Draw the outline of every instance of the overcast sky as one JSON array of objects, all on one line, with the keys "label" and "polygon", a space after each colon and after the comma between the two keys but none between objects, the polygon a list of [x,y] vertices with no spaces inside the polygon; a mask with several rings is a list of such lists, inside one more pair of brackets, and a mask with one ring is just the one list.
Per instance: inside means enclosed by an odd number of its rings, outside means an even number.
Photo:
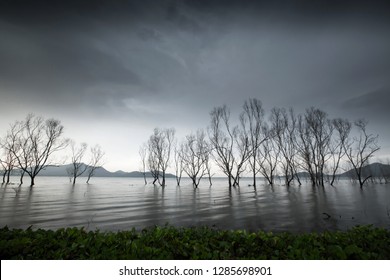
[{"label": "overcast sky", "polygon": [[148,139],[154,127],[175,127],[179,138],[199,128],[208,128],[209,114],[213,107],[225,104],[238,114],[246,98],[259,98],[267,111],[276,106],[292,107],[299,113],[311,105],[328,111],[330,117],[365,118],[369,120],[369,132],[380,135],[381,155],[390,157],[390,7],[378,1],[154,1],[0,1],[0,134],[5,135],[10,123],[24,118],[28,112],[61,120],[65,128],[65,136],[91,145],[100,144],[106,152],[106,168],[112,171],[120,169],[127,171],[139,169],[138,147]]}]

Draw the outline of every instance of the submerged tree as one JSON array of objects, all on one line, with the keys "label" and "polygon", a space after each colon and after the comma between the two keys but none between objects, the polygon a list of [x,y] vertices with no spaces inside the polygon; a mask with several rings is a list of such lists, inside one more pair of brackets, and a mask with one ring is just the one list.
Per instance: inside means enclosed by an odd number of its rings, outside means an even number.
[{"label": "submerged tree", "polygon": [[142,164],[141,171],[143,175],[145,185],[147,185],[146,175],[147,161],[147,157],[148,149],[147,144],[144,143],[139,149],[139,154],[141,161],[141,166]]},{"label": "submerged tree", "polygon": [[335,137],[331,141],[330,145],[331,155],[331,165],[330,169],[331,173],[330,185],[333,186],[338,172],[341,161],[344,157],[346,153],[345,150],[345,146],[349,136],[352,127],[351,122],[345,119],[337,118],[332,121],[333,126],[335,131]]},{"label": "submerged tree", "polygon": [[210,156],[212,152],[211,148],[210,147],[209,145],[209,151],[206,155],[206,159],[205,164],[207,177],[209,182],[209,185],[211,188],[212,184],[212,178],[214,175],[212,172],[210,160]]},{"label": "submerged tree", "polygon": [[276,139],[276,134],[274,129],[267,129],[267,140],[262,143],[258,152],[258,164],[260,172],[271,186],[273,186],[276,173],[276,169],[278,164],[280,154],[280,150],[277,144]]},{"label": "submerged tree", "polygon": [[152,151],[153,147],[151,141],[149,141],[148,144],[148,148],[149,150],[147,160],[147,166],[150,173],[153,178],[152,184],[155,185],[158,180],[160,175],[159,166],[159,162],[157,156],[157,154]]},{"label": "submerged tree", "polygon": [[229,120],[230,116],[230,112],[226,106],[214,108],[210,114],[211,118],[211,124],[209,130],[209,137],[214,153],[214,158],[217,165],[228,178],[228,183],[229,187],[232,187],[234,182],[233,170],[234,166],[234,130],[231,126]]},{"label": "submerged tree", "polygon": [[[11,173],[16,166],[17,164],[17,160],[13,152],[15,148],[16,144],[16,139],[17,138],[13,137],[13,133],[8,132],[6,136],[2,139],[0,139],[0,147],[2,152],[2,156],[0,159],[0,163],[3,171],[3,175],[2,182],[8,184],[10,181],[10,177]],[[16,128],[14,127],[16,126],[11,126],[11,131]]]},{"label": "submerged tree", "polygon": [[63,127],[59,121],[54,119],[49,119],[45,120],[41,117],[37,117],[32,114],[29,114],[24,121],[16,122],[15,125],[15,129],[11,130],[11,136],[17,141],[12,152],[16,159],[19,167],[27,174],[28,174],[31,180],[31,186],[34,186],[35,182],[35,177],[50,163],[49,158],[56,152],[63,149],[67,146],[68,141],[61,138],[63,133]]},{"label": "submerged tree", "polygon": [[150,171],[154,177],[154,184],[157,180],[159,182],[160,186],[165,187],[166,185],[166,172],[170,164],[171,151],[172,149],[174,139],[175,131],[173,128],[169,129],[163,129],[155,128],[153,133],[150,137],[148,142],[149,154],[148,162]]},{"label": "submerged tree", "polygon": [[370,158],[372,158],[375,152],[381,148],[378,145],[378,135],[368,134],[366,130],[367,121],[363,120],[357,120],[354,124],[358,131],[358,136],[353,138],[352,141],[346,142],[344,146],[346,155],[350,163],[353,167],[354,172],[361,188],[363,188],[364,183],[373,176],[371,174],[367,175],[363,173],[363,169],[369,162]]},{"label": "submerged tree", "polygon": [[297,127],[297,119],[292,109],[290,109],[288,113],[285,108],[274,108],[271,112],[271,116],[270,120],[272,128],[273,134],[274,134],[272,140],[276,143],[276,147],[275,147],[280,154],[279,161],[282,172],[285,179],[285,185],[289,187],[294,178],[296,178],[300,184],[299,178],[296,173],[297,173],[297,155],[296,137]]},{"label": "submerged tree", "polygon": [[256,187],[256,177],[259,171],[259,169],[257,165],[258,161],[259,149],[263,142],[267,140],[267,136],[265,132],[264,121],[264,112],[261,101],[257,99],[250,99],[244,102],[243,111],[240,117],[243,128],[246,132],[249,142],[249,148],[248,161],[252,176],[253,184],[252,182],[253,187]]},{"label": "submerged tree", "polygon": [[180,144],[178,148],[177,144],[178,145],[176,142],[174,149],[174,160],[175,174],[176,178],[177,186],[180,186],[181,181],[183,172],[184,165],[183,152],[183,144]]},{"label": "submerged tree", "polygon": [[183,169],[184,171],[192,181],[194,187],[197,188],[201,180],[207,171],[207,165],[209,150],[208,145],[205,138],[205,134],[203,130],[198,130],[196,135],[192,134],[188,135],[183,143],[182,155],[183,165]]},{"label": "submerged tree", "polygon": [[298,125],[299,141],[297,141],[298,145],[298,152],[302,161],[302,168],[309,173],[311,181],[313,186],[324,186],[324,174],[326,163],[329,159],[331,154],[330,145],[331,138],[333,131],[333,127],[331,122],[327,117],[326,113],[318,109],[311,108],[306,111],[305,116],[299,116],[298,121]]},{"label": "submerged tree", "polygon": [[95,171],[103,166],[103,158],[105,154],[100,145],[96,145],[90,149],[91,157],[90,161],[88,165],[87,172],[87,179],[86,183],[88,184],[92,176],[93,177],[95,175]]},{"label": "submerged tree", "polygon": [[247,163],[250,157],[253,152],[253,150],[250,143],[249,136],[247,133],[246,126],[247,119],[241,115],[240,120],[241,127],[235,127],[234,132],[233,130],[234,135],[234,139],[236,146],[236,153],[234,157],[234,166],[235,172],[233,185],[238,187],[241,178],[247,167]]},{"label": "submerged tree", "polygon": [[71,166],[67,170],[69,176],[72,181],[73,185],[75,185],[76,181],[76,179],[80,176],[87,170],[88,166],[83,163],[83,159],[86,151],[87,149],[87,144],[82,142],[78,148],[74,140],[70,141],[71,157]]}]

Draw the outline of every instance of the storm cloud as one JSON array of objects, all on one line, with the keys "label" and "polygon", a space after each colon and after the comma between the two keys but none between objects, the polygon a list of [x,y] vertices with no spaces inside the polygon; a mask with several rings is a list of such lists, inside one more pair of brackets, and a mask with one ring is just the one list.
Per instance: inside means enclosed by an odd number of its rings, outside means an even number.
[{"label": "storm cloud", "polygon": [[[1,113],[0,128],[4,131],[9,123],[30,111],[61,118],[69,126],[90,127],[88,136],[81,128],[69,128],[72,137],[115,145],[124,149],[125,145],[135,146],[127,151],[129,161],[140,144],[155,126],[173,126],[185,133],[208,125],[208,114],[213,107],[225,104],[238,111],[246,98],[258,97],[269,111],[273,106],[291,106],[301,111],[310,106],[320,107],[336,116],[340,115],[353,118],[363,117],[374,120],[376,130],[388,131],[389,110],[382,104],[390,104],[390,66],[389,5],[379,1],[290,1],[147,1],[0,1],[0,109]],[[119,157],[120,148],[111,148],[112,162],[124,164],[125,156]],[[389,135],[382,136],[382,148],[389,153]],[[122,140],[113,135],[122,127]]]}]

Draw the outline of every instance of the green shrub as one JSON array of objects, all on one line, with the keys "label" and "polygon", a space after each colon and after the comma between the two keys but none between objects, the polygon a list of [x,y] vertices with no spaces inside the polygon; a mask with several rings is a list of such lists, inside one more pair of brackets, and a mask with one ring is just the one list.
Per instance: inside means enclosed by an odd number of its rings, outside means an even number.
[{"label": "green shrub", "polygon": [[158,226],[137,232],[133,229],[129,231],[111,232],[87,231],[82,228],[68,228],[55,230],[10,229],[6,227],[0,229],[0,253],[1,259],[390,259],[390,230],[365,226],[357,226],[346,232],[307,233],[303,234],[254,232],[221,230],[204,227],[192,228],[156,227]]}]

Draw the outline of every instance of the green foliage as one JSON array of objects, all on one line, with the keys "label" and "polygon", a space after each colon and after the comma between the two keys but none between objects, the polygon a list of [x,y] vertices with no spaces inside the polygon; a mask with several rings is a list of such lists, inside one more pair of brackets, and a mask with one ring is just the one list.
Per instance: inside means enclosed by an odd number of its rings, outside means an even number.
[{"label": "green foliage", "polygon": [[1,259],[390,259],[390,231],[385,229],[362,226],[355,227],[348,231],[342,232],[307,233],[303,234],[254,232],[218,230],[205,227],[195,228],[176,228],[167,226],[161,227],[156,226],[138,232],[133,229],[129,231],[111,232],[88,231],[84,229],[72,228],[60,229],[55,231],[29,228],[25,230],[4,228],[0,229],[0,253]]}]

